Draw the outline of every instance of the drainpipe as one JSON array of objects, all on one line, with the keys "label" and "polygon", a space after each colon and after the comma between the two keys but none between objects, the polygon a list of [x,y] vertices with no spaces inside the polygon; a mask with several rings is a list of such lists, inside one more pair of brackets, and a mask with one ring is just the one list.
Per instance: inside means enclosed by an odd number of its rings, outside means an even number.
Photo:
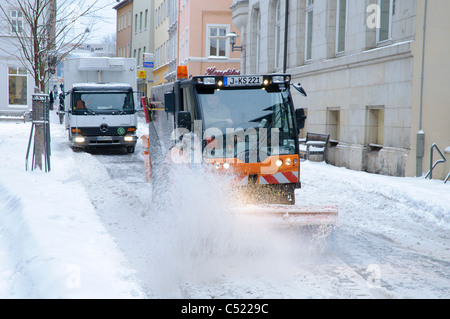
[{"label": "drainpipe", "polygon": [[285,27],[284,46],[284,54],[283,69],[283,73],[286,73],[287,67],[287,58],[288,40],[288,35],[289,21],[288,16],[289,18],[289,0],[286,0],[285,15]]},{"label": "drainpipe", "polygon": [[422,170],[423,166],[423,162],[425,143],[425,134],[422,128],[423,101],[424,77],[425,53],[426,45],[426,38],[427,16],[427,10],[428,0],[425,0],[424,22],[423,29],[423,38],[422,59],[421,82],[420,106],[419,115],[419,131],[417,134],[416,157],[416,176],[418,177],[422,176],[423,172]]}]

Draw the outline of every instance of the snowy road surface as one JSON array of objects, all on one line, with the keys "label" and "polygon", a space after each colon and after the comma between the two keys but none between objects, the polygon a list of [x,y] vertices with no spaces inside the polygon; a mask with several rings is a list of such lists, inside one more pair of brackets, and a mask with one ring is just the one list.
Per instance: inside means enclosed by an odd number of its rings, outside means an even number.
[{"label": "snowy road surface", "polygon": [[[0,123],[0,277],[0,297],[7,298],[110,298],[410,298],[450,298],[450,185],[418,178],[396,178],[357,172],[320,163],[302,162],[302,189],[296,192],[297,205],[338,205],[340,214],[338,224],[329,238],[318,231],[306,234],[294,230],[274,229],[230,215],[230,201],[225,190],[216,179],[206,173],[183,170],[174,176],[171,188],[158,190],[158,200],[152,202],[150,185],[145,182],[140,140],[134,154],[72,152],[67,143],[65,130],[55,120],[52,127],[52,172],[25,171],[25,156],[30,124]],[[138,134],[146,134],[146,128],[142,122]]]}]

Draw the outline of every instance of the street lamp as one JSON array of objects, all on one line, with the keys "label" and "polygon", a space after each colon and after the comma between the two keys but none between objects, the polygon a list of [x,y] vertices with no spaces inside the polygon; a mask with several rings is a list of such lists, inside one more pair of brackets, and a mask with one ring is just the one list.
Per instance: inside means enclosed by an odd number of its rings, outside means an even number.
[{"label": "street lamp", "polygon": [[241,53],[244,49],[242,45],[240,46],[236,46],[236,38],[239,37],[234,31],[227,34],[226,37],[230,39],[230,43],[232,48],[232,52],[237,51],[241,51]]}]

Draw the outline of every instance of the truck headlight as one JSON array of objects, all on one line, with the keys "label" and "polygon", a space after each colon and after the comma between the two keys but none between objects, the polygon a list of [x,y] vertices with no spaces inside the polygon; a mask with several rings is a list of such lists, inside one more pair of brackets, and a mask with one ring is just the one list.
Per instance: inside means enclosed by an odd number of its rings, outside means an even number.
[{"label": "truck headlight", "polygon": [[216,83],[216,79],[212,77],[207,77],[203,78],[203,83],[206,85],[215,85]]},{"label": "truck headlight", "polygon": [[278,84],[284,83],[284,77],[282,76],[273,76],[272,78],[272,82]]},{"label": "truck headlight", "polygon": [[277,165],[275,166],[281,167],[283,165],[283,161],[281,159],[277,159],[279,160],[276,160],[275,164]]},{"label": "truck headlight", "polygon": [[124,141],[128,142],[132,142],[134,140],[133,136],[125,136],[124,139]]},{"label": "truck headlight", "polygon": [[74,141],[77,143],[83,143],[85,142],[85,138],[82,136],[78,136],[74,138]]},{"label": "truck headlight", "polygon": [[230,167],[230,163],[226,162],[223,164],[223,168],[226,170],[228,170]]}]

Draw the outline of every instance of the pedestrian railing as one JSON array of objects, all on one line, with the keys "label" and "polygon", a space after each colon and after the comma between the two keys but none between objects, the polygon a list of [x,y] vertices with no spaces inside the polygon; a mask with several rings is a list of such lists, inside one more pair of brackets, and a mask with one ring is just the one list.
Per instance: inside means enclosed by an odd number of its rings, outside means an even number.
[{"label": "pedestrian railing", "polygon": [[[424,179],[429,178],[431,181],[432,177],[432,173],[434,168],[439,164],[447,162],[445,157],[436,144],[434,144],[431,146],[430,155],[430,169],[426,175]],[[434,150],[438,150],[437,151],[441,157],[442,158],[433,163],[433,158]],[[450,173],[449,173],[444,181],[445,184],[449,179],[450,177]]]}]

